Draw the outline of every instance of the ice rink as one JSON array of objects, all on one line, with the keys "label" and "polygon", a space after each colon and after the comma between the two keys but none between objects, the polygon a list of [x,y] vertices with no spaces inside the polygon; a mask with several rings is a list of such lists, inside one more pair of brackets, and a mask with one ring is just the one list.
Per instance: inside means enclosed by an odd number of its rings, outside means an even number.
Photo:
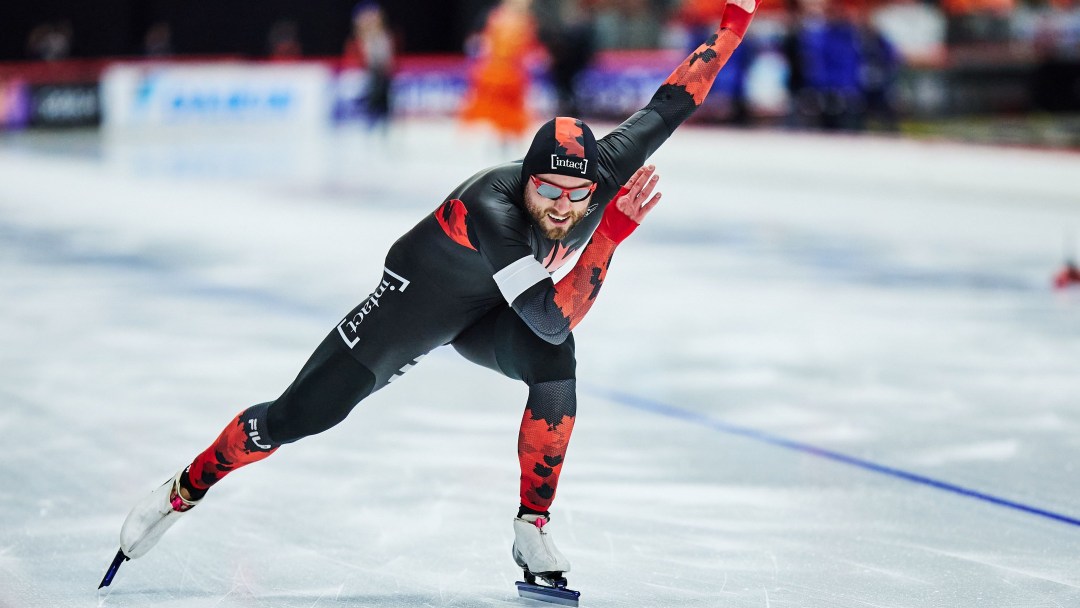
[{"label": "ice rink", "polygon": [[[574,565],[569,577],[586,607],[1076,607],[1080,600],[1080,291],[1054,291],[1050,281],[1080,228],[1080,154],[686,127],[655,154],[665,201],[617,252],[599,301],[577,330],[579,414],[553,513],[557,541]],[[240,409],[278,396],[322,337],[376,286],[386,248],[472,172],[521,155],[437,121],[397,125],[388,141],[351,129],[300,138],[237,132],[105,137],[90,133],[0,136],[0,607],[441,607],[540,606],[516,596],[511,524],[518,498],[517,434],[526,388],[439,348],[401,379],[364,402],[344,423],[229,476],[146,556],[124,564],[111,588],[97,590],[130,506],[201,452]]]}]

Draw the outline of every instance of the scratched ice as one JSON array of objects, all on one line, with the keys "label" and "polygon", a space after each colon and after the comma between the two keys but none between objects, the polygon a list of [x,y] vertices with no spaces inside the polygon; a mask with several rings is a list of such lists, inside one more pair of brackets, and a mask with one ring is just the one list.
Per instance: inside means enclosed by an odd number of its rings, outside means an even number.
[{"label": "scratched ice", "polygon": [[[1080,156],[886,140],[686,129],[655,155],[665,196],[662,206],[617,253],[601,298],[577,332],[581,394],[578,421],[553,516],[584,606],[1052,607],[1080,605],[1080,404],[1080,294],[1051,291],[1048,281],[1080,225]],[[111,589],[97,590],[129,506],[205,447],[234,413],[280,393],[318,341],[379,286],[383,252],[463,178],[500,159],[484,141],[463,141],[453,124],[401,125],[388,143],[345,132],[285,142],[266,137],[101,139],[89,134],[5,137],[0,143],[0,438],[0,607],[91,607],[517,606],[510,522],[517,499],[516,438],[524,388],[439,349],[336,427],[231,475],[147,556],[124,565]]]}]

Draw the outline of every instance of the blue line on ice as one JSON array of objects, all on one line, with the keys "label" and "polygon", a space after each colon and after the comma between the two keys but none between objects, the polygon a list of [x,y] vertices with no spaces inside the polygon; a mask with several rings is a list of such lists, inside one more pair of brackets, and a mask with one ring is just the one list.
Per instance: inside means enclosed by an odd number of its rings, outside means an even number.
[{"label": "blue line on ice", "polygon": [[965,496],[1004,507],[1080,527],[1080,519],[999,497],[946,482],[797,441],[792,440],[751,428],[721,422],[706,415],[645,398],[617,391],[589,388],[588,392],[608,399],[615,403],[643,411],[689,422],[725,433],[749,438],[772,445],[839,462],[881,474]]}]

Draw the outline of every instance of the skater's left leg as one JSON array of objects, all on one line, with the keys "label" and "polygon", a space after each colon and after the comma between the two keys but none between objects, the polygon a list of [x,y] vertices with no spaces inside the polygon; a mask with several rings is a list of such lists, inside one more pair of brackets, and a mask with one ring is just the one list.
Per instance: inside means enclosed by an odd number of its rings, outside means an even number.
[{"label": "skater's left leg", "polygon": [[534,574],[548,573],[561,581],[561,574],[570,570],[569,562],[556,547],[546,527],[576,416],[576,362],[572,334],[563,344],[553,345],[537,337],[511,309],[504,308],[487,316],[456,339],[452,345],[469,360],[500,372],[509,377],[525,381],[530,390],[519,433],[518,452],[521,475],[519,512],[514,521],[515,539],[512,555],[519,566]]},{"label": "skater's left leg", "polygon": [[522,380],[530,387],[519,435],[518,452],[521,469],[520,514],[546,514],[553,500],[576,417],[576,364],[573,334],[563,344],[553,345],[537,337],[511,309],[505,307],[487,315],[452,342],[455,349],[470,361],[498,371],[508,377]]},{"label": "skater's left leg", "polygon": [[529,386],[529,394],[519,433],[518,454],[521,471],[520,502],[519,516],[526,514],[547,515],[553,500],[576,418],[576,381],[571,378],[536,383]]}]

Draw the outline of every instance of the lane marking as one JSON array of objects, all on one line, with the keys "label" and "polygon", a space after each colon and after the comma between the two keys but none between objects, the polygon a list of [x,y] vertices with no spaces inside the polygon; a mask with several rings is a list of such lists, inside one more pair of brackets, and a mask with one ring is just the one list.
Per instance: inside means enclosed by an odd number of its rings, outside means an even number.
[{"label": "lane marking", "polygon": [[986,493],[849,455],[793,440],[752,428],[725,423],[703,414],[680,408],[657,401],[613,390],[604,390],[590,387],[585,390],[596,396],[603,397],[615,403],[643,411],[689,422],[728,434],[744,437],[772,445],[857,467],[862,469],[979,500],[996,505],[1080,527],[1080,519]]}]

